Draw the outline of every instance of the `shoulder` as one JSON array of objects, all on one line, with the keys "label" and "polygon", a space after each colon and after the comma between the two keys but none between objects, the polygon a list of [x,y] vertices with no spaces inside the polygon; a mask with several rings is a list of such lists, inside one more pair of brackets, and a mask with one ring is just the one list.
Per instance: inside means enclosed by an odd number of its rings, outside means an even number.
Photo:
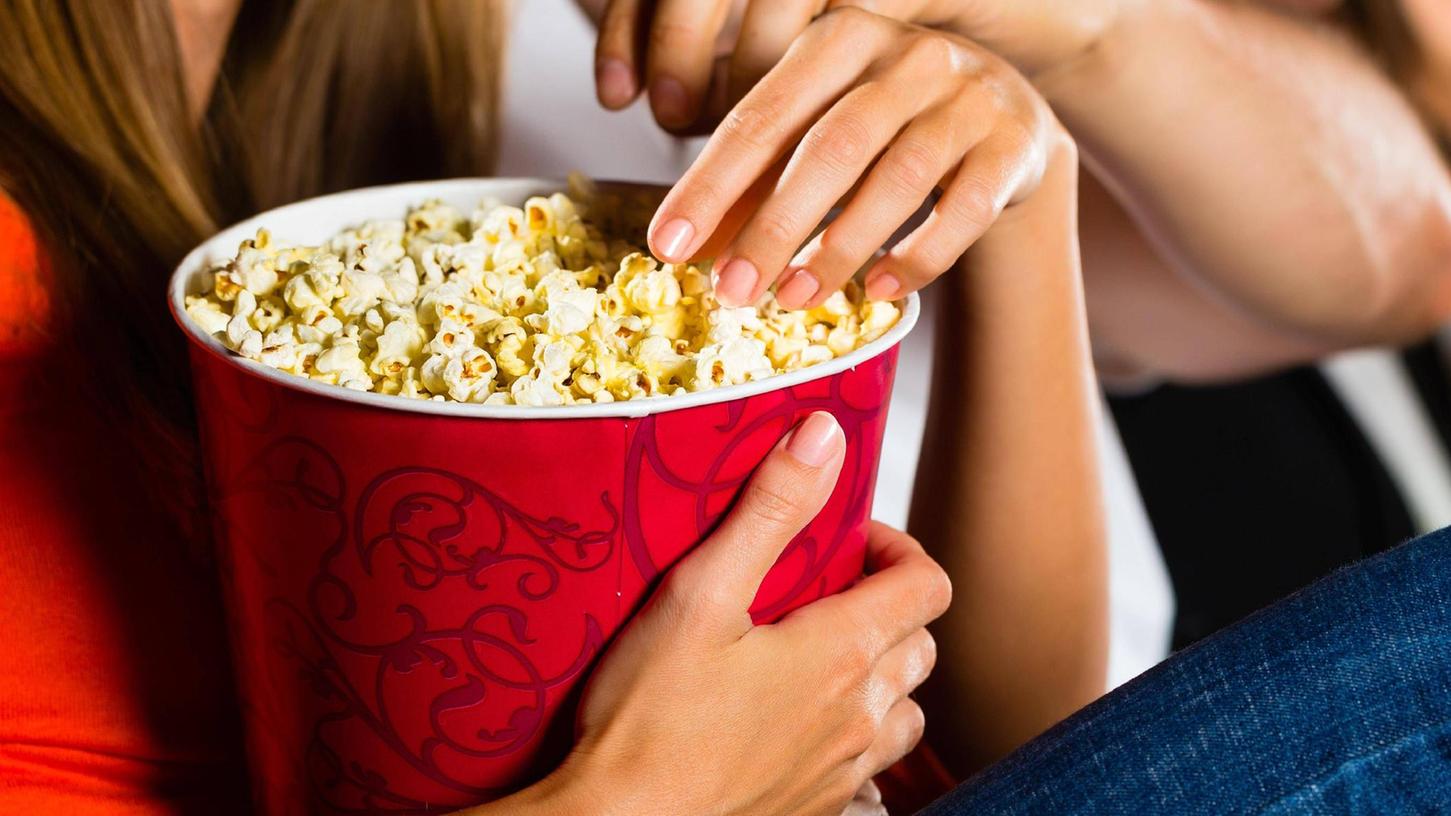
[{"label": "shoulder", "polygon": [[37,353],[45,344],[51,307],[47,271],[32,224],[17,204],[0,190],[0,360]]}]

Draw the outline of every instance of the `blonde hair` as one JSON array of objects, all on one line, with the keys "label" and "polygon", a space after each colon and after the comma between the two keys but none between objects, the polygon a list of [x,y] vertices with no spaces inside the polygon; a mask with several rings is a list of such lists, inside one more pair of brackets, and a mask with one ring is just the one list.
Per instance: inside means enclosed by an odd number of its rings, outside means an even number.
[{"label": "blonde hair", "polygon": [[[89,393],[58,393],[62,399],[88,399],[131,429],[139,461],[168,498],[196,487],[189,391],[182,342],[166,314],[163,293],[166,276],[182,254],[224,223],[287,201],[358,185],[429,176],[486,174],[493,166],[506,0],[357,0],[346,5],[322,0],[247,0],[243,3],[206,118],[198,124],[189,111],[169,0],[9,0],[0,4],[0,189],[16,201],[36,228],[53,281],[54,326],[64,326],[68,345],[86,350],[86,360],[66,355],[86,372],[65,382],[87,384]],[[181,514],[192,519],[200,503],[193,496]]]}]

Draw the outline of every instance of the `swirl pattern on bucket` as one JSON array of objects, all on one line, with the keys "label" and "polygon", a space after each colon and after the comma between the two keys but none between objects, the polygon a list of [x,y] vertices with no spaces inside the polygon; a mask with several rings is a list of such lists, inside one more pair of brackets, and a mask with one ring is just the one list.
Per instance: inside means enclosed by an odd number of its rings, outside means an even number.
[{"label": "swirl pattern on bucket", "polygon": [[839,374],[734,401],[630,418],[508,420],[461,418],[391,411],[323,398],[260,379],[201,350],[194,350],[199,414],[259,808],[270,813],[424,813],[486,801],[539,777],[560,760],[572,739],[573,709],[592,663],[663,571],[713,528],[753,468],[784,432],[813,410],[829,410],[842,423],[849,447],[841,478],[828,506],[787,548],[761,588],[752,614],[762,622],[850,584],[860,574],[867,518],[896,356],[895,349]]}]

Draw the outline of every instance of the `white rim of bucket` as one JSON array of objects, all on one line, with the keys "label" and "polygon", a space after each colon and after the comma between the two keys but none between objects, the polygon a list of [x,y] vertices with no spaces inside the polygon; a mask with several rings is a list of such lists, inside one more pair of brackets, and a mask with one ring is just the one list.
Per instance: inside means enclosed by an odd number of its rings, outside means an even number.
[{"label": "white rim of bucket", "polygon": [[[833,360],[751,382],[676,396],[664,396],[614,402],[553,406],[490,405],[416,399],[353,390],[280,371],[234,353],[212,335],[207,334],[185,314],[185,299],[193,279],[211,266],[234,255],[240,242],[264,226],[275,233],[285,233],[287,220],[344,200],[372,199],[404,206],[435,198],[474,194],[481,200],[491,195],[489,188],[508,185],[531,190],[530,195],[566,189],[567,182],[558,179],[505,177],[454,179],[370,187],[317,197],[270,210],[228,227],[189,252],[171,276],[167,294],[173,318],[190,339],[211,354],[252,375],[284,387],[321,397],[387,410],[445,416],[511,420],[593,418],[634,418],[748,398],[819,380],[851,369],[895,347],[914,327],[920,315],[920,299],[915,292],[897,302],[902,312],[897,324],[876,340]],[[636,190],[664,189],[654,185],[601,181],[598,186],[605,189]],[[287,240],[325,240],[329,235]],[[380,213],[358,219],[391,217]]]}]

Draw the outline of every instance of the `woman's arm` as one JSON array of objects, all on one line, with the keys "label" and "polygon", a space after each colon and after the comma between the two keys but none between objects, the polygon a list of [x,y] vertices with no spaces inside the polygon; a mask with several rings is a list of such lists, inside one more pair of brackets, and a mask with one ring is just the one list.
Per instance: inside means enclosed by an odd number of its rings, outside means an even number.
[{"label": "woman's arm", "polygon": [[1353,345],[1413,341],[1438,327],[1451,312],[1451,178],[1423,123],[1399,89],[1348,34],[1332,26],[1251,3],[1220,0],[885,0],[899,12],[980,40],[1028,71],[1080,144],[1087,164],[1150,240],[1156,259],[1110,270],[1088,269],[1089,307],[1097,342],[1105,325],[1113,330],[1110,353],[1143,370],[1169,377],[1208,379],[1251,373]]},{"label": "woman's arm", "polygon": [[909,528],[928,544],[954,580],[955,602],[934,628],[943,658],[925,691],[930,741],[959,773],[974,770],[1001,756],[1104,692],[1107,639],[1105,537],[1094,436],[1097,393],[1088,351],[1076,232],[1076,155],[1066,135],[1057,141],[1041,186],[1031,198],[1009,209],[940,284],[943,301],[928,423],[930,443],[923,445]]},{"label": "woman's arm", "polygon": [[824,7],[863,6],[882,14],[961,34],[1005,56],[1033,77],[1081,145],[1086,161],[1152,242],[1151,262],[1110,270],[1089,269],[1090,309],[1097,339],[1102,325],[1114,329],[1109,354],[1127,366],[1163,376],[1206,379],[1251,373],[1349,346],[1410,341],[1431,332],[1451,310],[1451,179],[1425,128],[1403,95],[1350,36],[1328,25],[1243,2],[1204,0],[761,0],[751,3],[730,61],[715,65],[730,81],[711,82],[712,49],[683,47],[694,41],[709,42],[720,29],[722,0],[669,2],[673,23],[636,0],[613,0],[599,47],[600,58],[626,64],[625,94],[614,100],[601,82],[601,98],[618,107],[639,91],[640,64],[656,53],[673,53],[693,104],[713,117],[714,87],[745,88],[781,54],[794,33]]},{"label": "woman's arm", "polygon": [[[1177,381],[1208,382],[1274,371],[1318,357],[1333,348],[1322,339],[1276,327],[1252,316],[1167,266],[1117,200],[1090,174],[1080,170],[1079,186],[1080,236],[1090,334],[1099,380],[1108,388],[1140,389],[1170,376]],[[1144,348],[1149,337],[1153,346]]]},{"label": "woman's arm", "polygon": [[[1121,286],[1120,293],[1091,294],[1089,300],[1162,315],[1163,323],[1136,334],[1124,312],[1093,315],[1096,322],[1120,325],[1113,350],[1167,376],[1232,375],[1353,345],[1406,342],[1428,334],[1451,313],[1451,181],[1430,137],[1403,95],[1348,36],[1332,28],[1251,5],[1200,0],[1158,0],[1125,4],[1118,18],[1085,50],[1040,72],[1037,82],[1082,146],[1087,162],[1146,233],[1164,264],[1125,269],[1116,279],[1090,280],[1090,286]],[[1154,276],[1177,275],[1205,302],[1160,296]],[[1178,348],[1199,348],[1198,354],[1166,356],[1161,328],[1178,324]],[[1244,323],[1264,329],[1266,343],[1224,344]],[[1223,321],[1205,320],[1215,310]]]}]

